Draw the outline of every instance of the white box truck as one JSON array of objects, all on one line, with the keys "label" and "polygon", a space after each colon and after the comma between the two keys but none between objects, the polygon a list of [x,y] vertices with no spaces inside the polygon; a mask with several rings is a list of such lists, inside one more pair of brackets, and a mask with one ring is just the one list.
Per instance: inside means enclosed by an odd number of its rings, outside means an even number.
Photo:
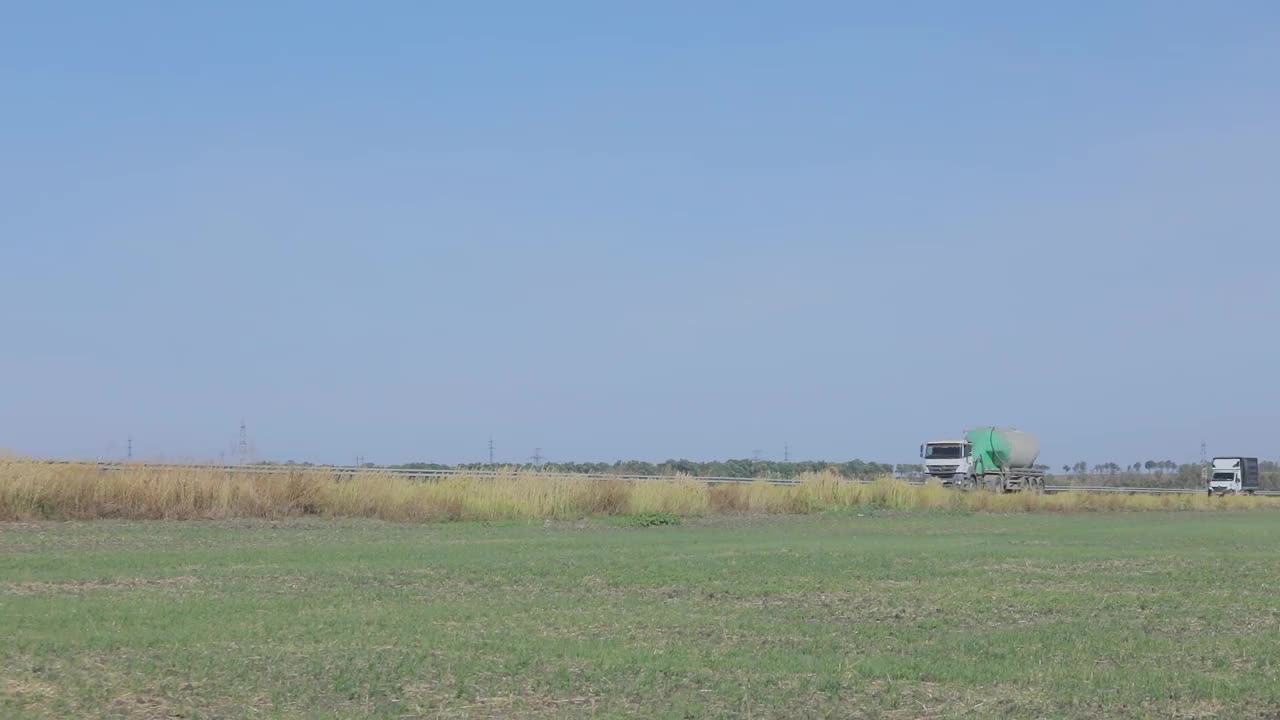
[{"label": "white box truck", "polygon": [[1259,460],[1255,457],[1214,457],[1207,483],[1207,492],[1209,496],[1230,494],[1237,495],[1245,494],[1253,495],[1259,487]]}]

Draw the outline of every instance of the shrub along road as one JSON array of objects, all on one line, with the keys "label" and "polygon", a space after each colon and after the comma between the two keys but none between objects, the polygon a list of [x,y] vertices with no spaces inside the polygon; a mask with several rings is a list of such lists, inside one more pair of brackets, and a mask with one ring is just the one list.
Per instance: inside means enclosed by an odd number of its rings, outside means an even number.
[{"label": "shrub along road", "polygon": [[1280,710],[1280,526],[1273,512],[1058,514],[863,513],[680,520],[664,516],[575,522],[407,525],[361,520],[26,523],[0,524],[0,717],[445,717],[704,716],[902,718],[1155,717],[1274,717]]}]

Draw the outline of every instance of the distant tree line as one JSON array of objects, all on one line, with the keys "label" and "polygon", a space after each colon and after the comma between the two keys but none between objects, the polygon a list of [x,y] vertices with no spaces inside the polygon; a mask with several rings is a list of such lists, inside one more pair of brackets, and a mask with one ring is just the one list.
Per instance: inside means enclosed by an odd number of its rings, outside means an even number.
[{"label": "distant tree line", "polygon": [[1166,460],[1162,461],[1146,460],[1123,466],[1113,462],[1093,464],[1081,461],[1071,465],[1062,465],[1063,474],[1089,475],[1091,470],[1094,475],[1115,475],[1121,473],[1129,473],[1140,474],[1144,472],[1151,474],[1163,475],[1167,473],[1178,473],[1182,467],[1194,467],[1198,476],[1200,466],[1196,464],[1181,466],[1172,461]]},{"label": "distant tree line", "polygon": [[[1208,467],[1199,463],[1189,463],[1179,464],[1172,461],[1158,461],[1148,460],[1125,465],[1110,462],[1091,464],[1082,461],[1074,464],[1061,466],[1062,475],[1054,477],[1057,481],[1068,484],[1146,487],[1201,487],[1204,474]],[[1280,490],[1280,463],[1273,461],[1260,461],[1260,488],[1268,490]]]}]

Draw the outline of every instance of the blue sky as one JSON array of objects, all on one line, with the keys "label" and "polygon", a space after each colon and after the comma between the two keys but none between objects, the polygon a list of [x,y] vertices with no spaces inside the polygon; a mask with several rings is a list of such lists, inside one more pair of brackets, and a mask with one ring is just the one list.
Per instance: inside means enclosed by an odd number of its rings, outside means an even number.
[{"label": "blue sky", "polygon": [[986,3],[69,3],[10,4],[0,11],[0,374],[0,446],[24,455],[120,457],[131,433],[140,458],[212,459],[232,444],[243,416],[262,458],[334,462],[479,461],[492,434],[501,460],[521,461],[537,447],[556,460],[779,457],[786,442],[795,458],[913,460],[918,443],[980,424],[1014,425],[1037,434],[1047,463],[1195,459],[1202,439],[1212,452],[1280,456],[1280,383],[1276,383],[1280,197],[1280,6],[1268,2]]}]

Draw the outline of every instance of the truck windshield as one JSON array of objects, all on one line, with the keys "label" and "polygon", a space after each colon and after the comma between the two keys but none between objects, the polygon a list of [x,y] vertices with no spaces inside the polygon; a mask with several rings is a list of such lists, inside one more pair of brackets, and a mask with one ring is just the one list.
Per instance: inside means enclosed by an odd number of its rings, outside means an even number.
[{"label": "truck windshield", "polygon": [[925,459],[958,459],[962,457],[962,446],[958,445],[927,445],[925,452]]},{"label": "truck windshield", "polygon": [[1212,479],[1215,481],[1235,481],[1235,474],[1232,472],[1214,472]]}]

